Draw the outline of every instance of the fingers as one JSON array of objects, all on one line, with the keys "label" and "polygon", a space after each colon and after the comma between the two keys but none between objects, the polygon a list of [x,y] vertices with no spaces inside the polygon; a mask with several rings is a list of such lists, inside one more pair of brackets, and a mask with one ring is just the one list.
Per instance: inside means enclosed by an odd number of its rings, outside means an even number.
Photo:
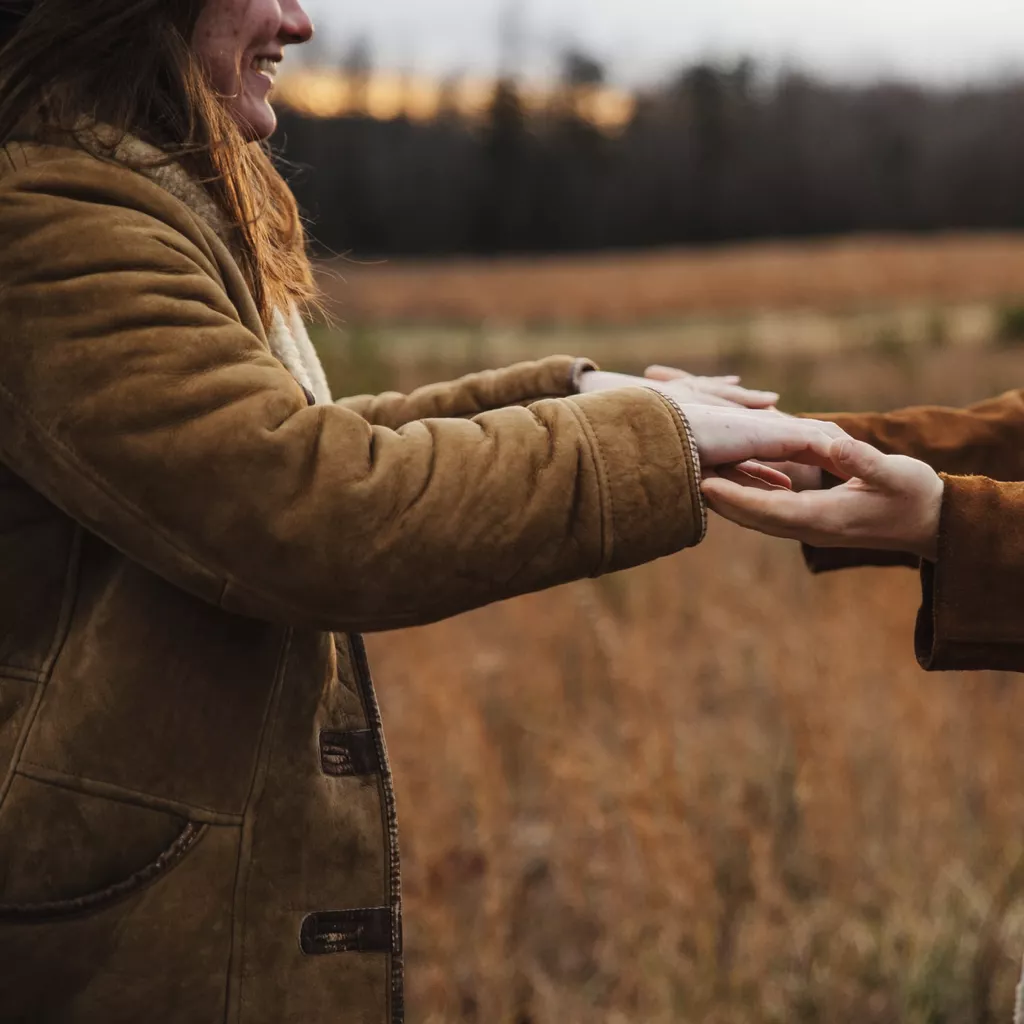
[{"label": "fingers", "polygon": [[811,466],[799,463],[789,462],[778,464],[771,464],[769,468],[776,470],[788,478],[794,491],[816,491],[823,489],[823,477],[821,467]]},{"label": "fingers", "polygon": [[799,461],[828,468],[833,466],[832,453],[833,437],[821,430],[815,421],[794,419],[765,412],[722,409],[700,405],[683,406],[698,446],[704,467],[708,468],[741,463],[752,459],[761,462]]},{"label": "fingers", "polygon": [[889,457],[870,445],[848,437],[836,440],[832,455],[835,466],[844,478],[858,478],[882,488],[887,488],[896,482],[893,478],[893,465]]},{"label": "fingers", "polygon": [[[674,380],[689,379],[693,376],[684,370],[657,365],[652,365],[644,372],[647,379],[665,382],[669,382]],[[738,377],[733,382],[738,384]]]},{"label": "fingers", "polygon": [[735,375],[710,377],[698,376],[674,368],[655,365],[647,368],[645,375],[646,379],[665,384],[682,383],[692,390],[708,396],[715,396],[725,402],[711,404],[731,404],[739,407],[753,409],[770,409],[780,401],[780,395],[775,392],[749,389],[739,386],[741,378]]},{"label": "fingers", "polygon": [[[738,525],[772,536],[788,539],[806,539],[810,531],[807,522],[806,495],[783,490],[748,487],[723,476],[718,476],[703,481],[702,490],[709,507],[719,515]],[[822,498],[826,495],[819,494],[814,497]]]},{"label": "fingers", "polygon": [[682,393],[677,389],[667,386],[652,387],[652,389],[672,397],[677,401],[685,403],[694,403],[726,409],[738,410],[746,407],[726,397],[708,391],[698,391],[688,384],[686,391]]},{"label": "fingers", "polygon": [[778,469],[753,460],[749,460],[734,467],[721,469],[720,475],[746,486],[756,485],[766,489],[776,489],[793,490],[792,482],[789,476]]},{"label": "fingers", "polygon": [[691,387],[695,387],[704,393],[725,399],[739,406],[751,409],[768,409],[773,407],[780,401],[780,394],[772,392],[748,389],[718,379],[706,378],[693,378],[688,382]]}]

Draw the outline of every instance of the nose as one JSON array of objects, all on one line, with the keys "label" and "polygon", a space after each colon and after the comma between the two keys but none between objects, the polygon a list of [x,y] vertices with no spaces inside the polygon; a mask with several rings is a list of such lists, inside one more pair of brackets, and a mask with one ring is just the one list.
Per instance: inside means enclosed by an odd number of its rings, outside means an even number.
[{"label": "nose", "polygon": [[280,42],[284,45],[308,43],[313,37],[314,33],[314,26],[310,17],[303,7],[300,0],[282,0],[281,35]]}]

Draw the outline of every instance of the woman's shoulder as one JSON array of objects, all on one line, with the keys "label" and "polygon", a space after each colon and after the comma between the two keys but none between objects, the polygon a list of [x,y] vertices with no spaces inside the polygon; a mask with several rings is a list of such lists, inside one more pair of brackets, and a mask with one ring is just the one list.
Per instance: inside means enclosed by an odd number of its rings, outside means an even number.
[{"label": "woman's shoulder", "polygon": [[141,172],[113,158],[105,158],[80,147],[31,141],[11,142],[0,148],[0,245],[8,238],[44,228],[49,232],[68,231],[68,242],[81,244],[111,232],[166,236],[169,231],[212,256],[211,245],[219,232],[181,189],[173,189],[159,179],[167,176],[167,168],[155,168],[152,174]]}]

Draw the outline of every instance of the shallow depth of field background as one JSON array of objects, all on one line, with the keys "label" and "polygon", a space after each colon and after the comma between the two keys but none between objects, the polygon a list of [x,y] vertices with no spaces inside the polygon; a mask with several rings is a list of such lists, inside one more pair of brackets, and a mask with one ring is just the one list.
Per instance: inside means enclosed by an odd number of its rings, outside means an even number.
[{"label": "shallow depth of field background", "polygon": [[[714,522],[702,547],[634,571],[521,599],[427,628],[369,638],[397,782],[405,876],[409,1020],[415,1024],[898,1024],[1009,1024],[1024,941],[1024,685],[1012,674],[924,675],[911,644],[920,583],[909,571],[866,571],[811,578],[797,548]],[[587,53],[565,52],[561,82],[545,93],[511,78],[488,90],[377,74],[364,41],[286,84],[285,153],[320,249],[322,281],[334,324],[315,336],[337,393],[400,389],[557,352],[591,356],[610,369],[638,372],[655,361],[706,373],[740,372],[750,386],[778,388],[789,411],[892,408],[916,402],[967,403],[1024,385],[1024,88],[1015,79],[956,89],[900,83],[839,84],[789,71],[763,77],[752,63],[702,64],[638,98],[627,95]]]},{"label": "shallow depth of field background", "polygon": [[[813,579],[794,545],[760,538],[714,520],[704,546],[651,566],[499,605],[433,627],[369,639],[397,778],[405,869],[410,1009],[415,1022],[896,1022],[1008,1022],[1024,935],[1024,686],[1013,675],[926,676],[915,664],[911,640],[919,583],[911,572],[873,570]],[[740,370],[751,385],[780,387],[790,409],[876,408],[918,401],[965,403],[1024,381],[1020,312],[1005,296],[1024,291],[1024,239],[959,237],[921,243],[880,239],[615,259],[345,268],[346,281],[328,275],[327,290],[363,322],[318,336],[337,389],[405,387],[556,350],[595,354],[611,367],[635,371],[656,360],[709,372]],[[630,321],[629,296],[690,292],[696,279],[717,296],[721,309]],[[519,327],[521,310],[545,298],[559,302],[561,326]],[[409,324],[416,303],[444,300],[450,323]],[[466,326],[478,308],[488,309],[495,325]]]}]

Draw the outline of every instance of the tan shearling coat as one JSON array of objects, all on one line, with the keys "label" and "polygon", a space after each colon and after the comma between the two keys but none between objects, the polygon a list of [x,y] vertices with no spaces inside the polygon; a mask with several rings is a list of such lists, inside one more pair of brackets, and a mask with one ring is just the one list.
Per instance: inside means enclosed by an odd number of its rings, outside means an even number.
[{"label": "tan shearling coat", "polygon": [[500,599],[653,559],[698,542],[704,530],[697,472],[685,422],[671,403],[648,389],[572,397],[574,360],[558,357],[399,395],[317,402],[273,353],[240,269],[200,203],[162,174],[141,174],[71,149],[11,144],[0,162],[0,1021],[64,1024],[395,1024],[402,1019],[401,901],[395,807],[376,700],[359,633],[425,623]]}]

